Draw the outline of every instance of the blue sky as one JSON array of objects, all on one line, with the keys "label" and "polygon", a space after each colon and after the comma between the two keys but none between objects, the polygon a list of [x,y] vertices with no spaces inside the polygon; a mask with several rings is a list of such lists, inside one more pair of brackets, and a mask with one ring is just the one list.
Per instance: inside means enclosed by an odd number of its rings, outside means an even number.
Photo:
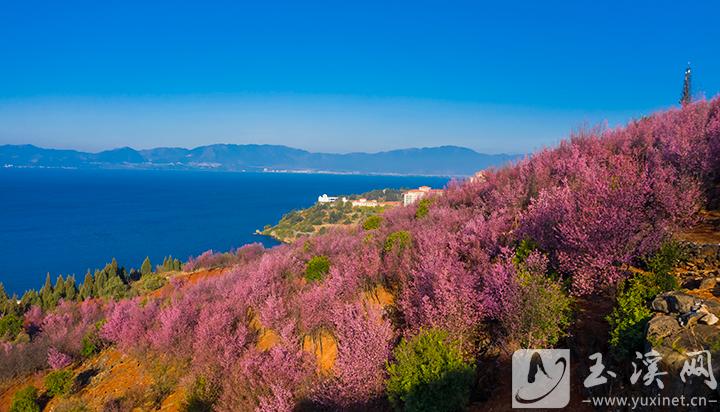
[{"label": "blue sky", "polygon": [[32,143],[44,146],[98,150],[125,145],[141,148],[164,145],[191,146],[213,143],[275,143],[324,152],[373,151],[404,147],[455,144],[486,152],[524,152],[555,143],[579,126],[607,120],[611,126],[678,102],[685,64],[693,63],[695,90],[711,97],[720,92],[720,26],[716,21],[720,8],[715,2],[551,2],[429,2],[425,1],[301,2],[183,2],[87,1],[42,2],[29,0],[3,3],[0,15],[0,143]]}]

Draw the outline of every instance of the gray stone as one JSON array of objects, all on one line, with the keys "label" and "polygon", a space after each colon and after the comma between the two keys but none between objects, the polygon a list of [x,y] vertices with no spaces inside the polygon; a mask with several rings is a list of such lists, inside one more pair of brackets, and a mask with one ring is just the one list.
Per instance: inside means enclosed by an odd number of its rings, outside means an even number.
[{"label": "gray stone", "polygon": [[666,315],[657,315],[648,322],[647,333],[648,340],[662,338],[679,333],[683,330],[675,317]]},{"label": "gray stone", "polygon": [[696,301],[700,300],[695,297],[682,292],[675,291],[660,295],[664,296],[668,304],[669,310],[676,313],[684,314],[691,311]]},{"label": "gray stone", "polygon": [[717,302],[713,300],[706,300],[708,301],[704,301],[704,305],[709,313],[711,313],[719,317],[720,317],[720,303]]},{"label": "gray stone", "polygon": [[652,302],[651,306],[654,311],[659,312],[665,313],[669,313],[668,304],[664,296],[657,296]]},{"label": "gray stone", "polygon": [[[705,350],[710,350],[712,359],[720,358],[720,353],[715,348],[720,330],[717,326],[706,325],[701,322],[685,328],[672,325],[672,316],[662,315],[658,315],[650,321],[653,325],[649,329],[646,338],[646,350],[656,350],[662,357],[658,368],[674,377],[679,377],[685,362],[688,358],[687,353]],[[705,385],[702,378],[698,378],[694,381],[689,380],[685,382],[678,378],[676,379],[662,379],[666,386],[663,390],[663,396],[716,396],[716,392]],[[713,372],[717,378],[720,373],[720,368],[713,363]]]}]

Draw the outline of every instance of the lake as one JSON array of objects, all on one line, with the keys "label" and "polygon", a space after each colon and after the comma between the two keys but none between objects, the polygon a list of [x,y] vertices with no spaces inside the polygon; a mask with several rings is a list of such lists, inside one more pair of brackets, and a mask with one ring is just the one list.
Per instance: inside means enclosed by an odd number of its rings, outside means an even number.
[{"label": "lake", "polygon": [[355,194],[382,188],[410,188],[425,185],[442,188],[449,179],[438,177],[268,173],[244,173],[164,171],[29,169],[1,169],[0,174],[0,279],[9,294],[16,292],[20,295],[29,288],[40,288],[48,271],[54,280],[57,275],[76,274],[76,281],[81,281],[87,269],[101,268],[115,256],[121,266],[139,268],[145,256],[149,256],[153,265],[162,263],[163,256],[170,255],[183,260],[209,249],[224,251],[252,242],[261,242],[268,247],[278,244],[272,239],[252,233],[267,224],[274,224],[289,210],[311,206],[319,195]]}]

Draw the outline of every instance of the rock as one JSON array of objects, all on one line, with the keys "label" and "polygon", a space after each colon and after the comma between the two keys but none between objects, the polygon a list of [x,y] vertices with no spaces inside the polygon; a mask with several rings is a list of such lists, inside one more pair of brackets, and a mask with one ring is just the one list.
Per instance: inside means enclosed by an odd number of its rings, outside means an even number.
[{"label": "rock", "polygon": [[700,318],[698,322],[702,324],[708,325],[712,325],[716,324],[719,320],[717,316],[711,313],[707,313],[701,318]]},{"label": "rock", "polygon": [[661,296],[657,296],[652,302],[651,306],[654,311],[659,312],[665,313],[669,313],[668,304],[665,298]]},{"label": "rock", "polygon": [[682,330],[678,322],[673,316],[661,315],[657,315],[648,322],[647,331],[647,337],[657,340],[673,334],[680,333]]},{"label": "rock", "polygon": [[701,318],[705,316],[708,313],[696,312],[691,312],[680,316],[679,318],[681,326],[686,327],[691,327],[695,325],[699,322]]},{"label": "rock", "polygon": [[720,303],[717,302],[713,300],[706,300],[708,301],[704,301],[704,305],[703,305],[707,310],[708,312],[720,317]]},{"label": "rock", "polygon": [[715,288],[717,282],[715,278],[713,277],[709,277],[711,278],[706,278],[701,281],[699,286],[698,289],[705,290],[710,290]]},{"label": "rock", "polygon": [[[700,321],[685,328],[680,327],[674,320],[672,316],[664,315],[656,315],[656,317],[650,320],[646,337],[646,351],[655,350],[662,356],[658,365],[658,369],[669,374],[661,380],[666,384],[662,392],[663,396],[717,396],[716,392],[703,383],[703,379],[699,378],[682,381],[679,377],[685,362],[689,359],[688,353],[706,350],[710,350],[712,359],[720,358],[720,354],[716,348],[716,344],[720,328],[704,324]],[[720,368],[713,363],[713,372],[717,378],[720,373]],[[702,314],[703,318],[711,315]],[[697,311],[692,315],[698,315]]]},{"label": "rock", "polygon": [[682,288],[690,290],[697,289],[699,286],[702,279],[703,278],[695,278],[690,276],[692,275],[685,276],[685,274],[683,274],[679,275],[682,280],[681,283]]},{"label": "rock", "polygon": [[672,292],[668,292],[661,295],[659,295],[664,297],[668,304],[669,310],[672,312],[683,314],[690,312],[698,299],[691,295],[682,292],[676,291]]}]

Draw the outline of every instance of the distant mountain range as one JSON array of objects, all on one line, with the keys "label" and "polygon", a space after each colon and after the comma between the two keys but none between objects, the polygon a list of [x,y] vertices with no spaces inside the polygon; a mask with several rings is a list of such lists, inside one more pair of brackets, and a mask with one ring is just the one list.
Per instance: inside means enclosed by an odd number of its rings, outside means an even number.
[{"label": "distant mountain range", "polygon": [[404,149],[373,153],[353,153],[343,154],[315,153],[280,145],[237,144],[213,144],[192,149],[163,147],[145,150],[137,150],[126,147],[94,153],[90,153],[73,150],[47,149],[31,145],[0,145],[0,166],[11,167],[101,169],[163,169],[186,170],[211,170],[261,172],[317,172],[340,173],[465,176],[492,166],[499,166],[520,157],[520,155],[498,154],[482,154],[467,148],[452,146]]}]

